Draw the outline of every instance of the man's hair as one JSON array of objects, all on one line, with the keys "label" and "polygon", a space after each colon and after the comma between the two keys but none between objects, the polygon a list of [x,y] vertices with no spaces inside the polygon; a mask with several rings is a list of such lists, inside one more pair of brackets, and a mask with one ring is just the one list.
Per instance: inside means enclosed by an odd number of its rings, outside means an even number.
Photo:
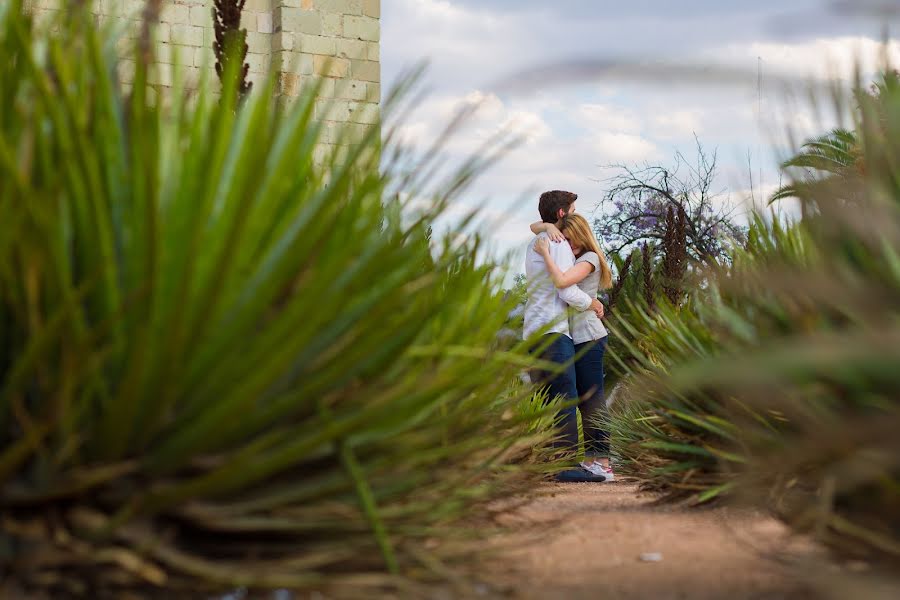
[{"label": "man's hair", "polygon": [[538,207],[541,218],[544,223],[556,223],[559,219],[558,212],[560,208],[567,212],[571,204],[575,202],[577,198],[577,194],[571,192],[559,190],[551,190],[541,194]]}]

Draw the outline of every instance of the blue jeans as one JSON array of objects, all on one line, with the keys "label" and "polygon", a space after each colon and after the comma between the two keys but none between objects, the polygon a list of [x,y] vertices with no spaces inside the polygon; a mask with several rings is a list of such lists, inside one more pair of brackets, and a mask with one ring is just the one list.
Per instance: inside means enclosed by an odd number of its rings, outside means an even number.
[{"label": "blue jeans", "polygon": [[[575,353],[575,347],[571,338],[567,336],[553,333],[546,335],[554,338],[550,345],[539,356],[544,360],[565,366],[561,372],[554,373],[539,370],[532,373],[532,381],[548,388],[548,397],[562,396],[566,402],[572,402],[578,399],[578,390],[576,386],[576,374],[573,360]],[[561,409],[559,416],[559,424],[561,431],[561,436],[557,442],[558,446],[576,450],[578,446],[578,430],[576,406],[572,404]]]},{"label": "blue jeans", "polygon": [[580,399],[578,407],[581,413],[584,435],[586,457],[607,457],[609,453],[609,435],[603,425],[607,418],[607,412],[604,395],[604,373],[603,362],[607,341],[607,337],[574,346],[575,354],[579,356],[574,366],[577,392]]}]

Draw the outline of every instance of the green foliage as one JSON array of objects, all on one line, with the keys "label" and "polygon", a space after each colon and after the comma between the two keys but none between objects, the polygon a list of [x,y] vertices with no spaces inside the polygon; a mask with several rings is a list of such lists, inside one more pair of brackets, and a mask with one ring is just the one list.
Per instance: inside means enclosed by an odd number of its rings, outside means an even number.
[{"label": "green foliage", "polygon": [[[0,372],[0,563],[22,586],[49,588],[54,597],[118,597],[122,589],[140,589],[143,596],[191,597],[232,586],[310,588],[371,595],[374,589],[444,575],[457,559],[471,560],[470,530],[453,527],[499,498],[533,484],[536,469],[523,468],[547,438],[540,411],[509,411],[532,391],[509,392],[508,385],[530,362],[520,345],[496,352],[494,340],[513,304],[501,297],[494,268],[474,264],[479,241],[429,243],[428,226],[487,163],[478,158],[446,182],[395,175],[401,151],[373,127],[366,139],[320,165],[313,159],[322,128],[313,120],[314,92],[286,110],[272,103],[271,82],[236,108],[234,92],[213,101],[203,86],[194,98],[175,91],[160,104],[147,98],[147,69],[139,59],[133,91],[124,94],[116,80],[116,39],[97,29],[84,9],[73,9],[55,35],[34,28],[18,1],[0,12]],[[395,198],[418,197],[434,189],[429,208],[407,223]],[[439,152],[415,170],[429,178]],[[399,106],[396,97],[384,106],[387,116]]]},{"label": "green foliage", "polygon": [[747,342],[747,317],[761,317],[744,296],[749,290],[728,288],[724,282],[733,280],[744,266],[766,262],[766,257],[779,257],[784,249],[801,245],[799,229],[784,227],[776,220],[771,224],[757,218],[748,231],[748,250],[735,254],[733,267],[705,271],[691,294],[677,307],[663,297],[658,298],[652,311],[639,300],[617,314],[613,329],[618,351],[613,354],[614,368],[623,376],[623,389],[614,408],[611,425],[613,444],[627,471],[643,480],[646,488],[662,493],[665,498],[701,503],[716,499],[733,489],[733,480],[747,461],[743,435],[737,423],[749,422],[770,428],[776,420],[772,414],[754,407],[726,390],[709,388],[700,383],[693,387],[675,387],[674,378],[692,369],[704,372],[705,363],[722,359],[732,336]]},{"label": "green foliage", "polygon": [[[811,181],[819,181],[823,178],[838,177],[846,177],[857,168],[859,157],[859,147],[855,132],[843,129],[835,129],[825,135],[805,142],[800,152],[781,163],[781,168],[786,171],[796,170]],[[798,186],[803,184],[794,183],[780,187],[772,196],[770,203],[786,198],[797,197],[802,193]]]},{"label": "green foliage", "polygon": [[813,181],[791,182],[803,206],[805,218],[794,226],[756,219],[745,249],[736,253],[732,268],[709,273],[689,311],[664,309],[627,323],[640,336],[642,347],[635,348],[630,413],[617,423],[619,440],[635,471],[653,487],[675,496],[688,489],[695,500],[705,500],[730,490],[769,508],[796,529],[811,533],[844,554],[900,564],[900,404],[900,185],[900,88],[884,85],[877,94],[858,92],[859,108],[854,132],[864,169],[833,173]]}]

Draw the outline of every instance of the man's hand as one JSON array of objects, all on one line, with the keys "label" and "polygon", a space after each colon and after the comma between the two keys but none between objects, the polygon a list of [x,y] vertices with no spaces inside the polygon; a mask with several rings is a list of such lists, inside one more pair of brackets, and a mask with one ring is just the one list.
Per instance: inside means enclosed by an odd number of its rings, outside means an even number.
[{"label": "man's hand", "polygon": [[602,319],[604,315],[604,308],[602,303],[598,299],[594,299],[589,309],[594,311],[598,317]]}]

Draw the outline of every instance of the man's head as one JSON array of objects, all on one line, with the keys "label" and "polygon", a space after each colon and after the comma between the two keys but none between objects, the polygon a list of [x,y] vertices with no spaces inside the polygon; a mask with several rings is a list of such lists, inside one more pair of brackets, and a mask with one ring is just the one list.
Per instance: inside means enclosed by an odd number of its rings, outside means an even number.
[{"label": "man's head", "polygon": [[557,223],[566,215],[574,213],[574,204],[578,195],[571,192],[559,190],[546,191],[540,196],[538,209],[543,222],[548,223]]}]

